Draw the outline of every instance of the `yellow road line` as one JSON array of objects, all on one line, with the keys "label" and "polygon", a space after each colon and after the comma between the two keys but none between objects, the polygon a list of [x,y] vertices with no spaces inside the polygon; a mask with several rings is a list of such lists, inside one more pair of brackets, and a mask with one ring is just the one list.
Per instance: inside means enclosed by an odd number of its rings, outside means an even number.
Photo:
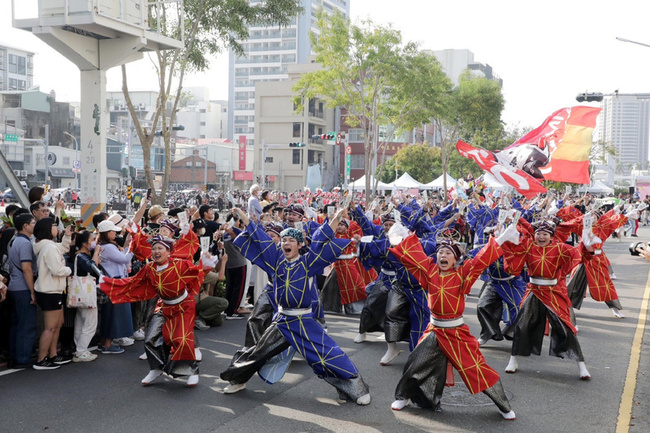
[{"label": "yellow road line", "polygon": [[625,382],[620,405],[616,433],[625,433],[629,432],[633,406],[634,395],[635,391],[640,360],[641,350],[645,328],[650,297],[650,272],[647,280],[632,346]]}]

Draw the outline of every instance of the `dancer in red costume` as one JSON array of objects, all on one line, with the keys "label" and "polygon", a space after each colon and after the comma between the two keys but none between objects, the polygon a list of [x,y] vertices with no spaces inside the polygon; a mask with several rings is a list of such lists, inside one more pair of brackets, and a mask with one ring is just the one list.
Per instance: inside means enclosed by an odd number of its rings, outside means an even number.
[{"label": "dancer in red costume", "polygon": [[[207,255],[202,258],[202,267],[196,266],[189,261],[170,258],[174,245],[172,240],[158,236],[151,238],[152,254],[152,261],[148,263],[133,277],[119,279],[101,278],[100,289],[108,295],[114,304],[148,300],[159,294],[160,298],[157,309],[152,321],[162,320],[162,336],[165,346],[153,349],[144,344],[151,370],[142,381],[143,385],[148,385],[164,372],[175,377],[188,375],[187,386],[195,386],[199,379],[194,347],[194,323],[196,316],[195,297],[199,291],[204,279],[204,272],[214,268],[213,259]],[[153,322],[146,331],[158,327]]]},{"label": "dancer in red costume", "polygon": [[395,393],[396,400],[392,404],[392,410],[400,410],[412,403],[424,408],[438,408],[444,390],[447,362],[451,362],[472,394],[483,392],[492,399],[505,419],[514,420],[515,416],[503,389],[498,373],[487,364],[479,348],[478,342],[464,323],[462,315],[465,308],[465,297],[480,274],[501,255],[500,244],[509,238],[516,242],[519,234],[512,225],[497,239],[492,238],[480,252],[457,268],[456,264],[462,253],[458,245],[445,241],[438,245],[437,263],[425,254],[417,236],[410,236],[390,250],[413,275],[428,293],[428,303],[431,313],[431,320],[418,344],[409,357]]},{"label": "dancer in red costume", "polygon": [[[357,242],[352,242],[342,253],[333,265],[336,275],[338,286],[340,291],[341,303],[344,306],[368,298],[365,290],[366,286],[377,279],[377,273],[374,269],[366,270],[361,264],[356,254],[357,248]],[[337,238],[352,239],[356,237],[360,238],[363,234],[361,228],[357,222],[342,219],[339,223],[335,234]]]},{"label": "dancer in red costume", "polygon": [[[551,326],[551,337],[550,353],[560,358],[569,357],[577,362],[581,379],[586,380],[590,378],[576,334],[576,329],[571,320],[570,310],[571,304],[567,294],[566,277],[571,270],[580,263],[580,247],[573,247],[563,243],[554,238],[556,225],[550,221],[541,221],[532,226],[522,218],[517,226],[522,234],[519,245],[509,242],[503,244],[506,272],[518,276],[526,263],[530,277],[515,326],[510,360],[505,370],[508,373],[515,373],[518,367],[517,356],[528,356],[532,353],[540,355],[547,318]],[[583,242],[587,248],[591,248],[590,238],[583,236]]]},{"label": "dancer in red costume", "polygon": [[[582,266],[577,267],[568,284],[568,295],[574,308],[580,309],[587,287],[592,298],[599,302],[605,302],[615,317],[620,318],[626,317],[620,312],[622,307],[609,271],[610,262],[602,249],[602,242],[593,245],[591,252],[583,244],[580,248],[582,259]],[[593,224],[591,231],[598,238],[603,241],[607,239],[619,228],[626,224],[628,219],[627,215],[623,215],[616,209],[612,209],[598,218]],[[576,210],[579,214],[571,213],[578,223],[577,232],[582,233],[584,216]],[[568,216],[561,214],[565,207],[558,212],[558,216],[562,215],[563,220]]]}]

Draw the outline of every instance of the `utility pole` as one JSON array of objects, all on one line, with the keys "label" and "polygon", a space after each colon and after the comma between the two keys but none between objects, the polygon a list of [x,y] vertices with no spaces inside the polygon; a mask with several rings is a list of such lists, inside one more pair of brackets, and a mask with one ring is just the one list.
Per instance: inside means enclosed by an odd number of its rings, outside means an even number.
[{"label": "utility pole", "polygon": [[49,191],[49,163],[48,159],[49,153],[49,124],[44,125],[45,133],[44,141],[45,145],[45,154],[44,158],[45,166],[45,187],[46,191]]}]

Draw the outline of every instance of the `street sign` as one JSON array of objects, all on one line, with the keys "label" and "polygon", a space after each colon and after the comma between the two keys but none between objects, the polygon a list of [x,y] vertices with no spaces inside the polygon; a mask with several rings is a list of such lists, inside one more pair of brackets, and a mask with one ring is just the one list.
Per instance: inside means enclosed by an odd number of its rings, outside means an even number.
[{"label": "street sign", "polygon": [[57,159],[56,154],[52,152],[50,152],[49,154],[48,152],[47,159],[48,165],[52,166],[53,165],[56,163]]},{"label": "street sign", "polygon": [[4,139],[5,141],[16,142],[18,141],[19,137],[19,135],[15,134],[5,134]]},{"label": "street sign", "polygon": [[346,155],[346,175],[348,176],[350,175],[351,165],[351,157],[348,153],[348,155]]},{"label": "street sign", "polygon": [[[81,161],[77,160],[75,160],[73,161],[72,170],[74,172],[81,172]],[[128,168],[127,169],[128,171]]]},{"label": "street sign", "polygon": [[346,146],[346,147],[345,151],[346,155],[351,155],[351,146]]},{"label": "street sign", "polygon": [[336,145],[340,145],[342,141],[342,134],[340,133],[339,132],[336,136]]}]

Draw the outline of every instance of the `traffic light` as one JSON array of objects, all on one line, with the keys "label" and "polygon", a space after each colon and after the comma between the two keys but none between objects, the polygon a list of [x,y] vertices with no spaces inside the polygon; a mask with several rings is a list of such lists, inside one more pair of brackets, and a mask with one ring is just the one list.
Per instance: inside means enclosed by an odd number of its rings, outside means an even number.
[{"label": "traffic light", "polygon": [[289,143],[289,147],[304,147],[307,145],[304,143],[297,142],[293,143]]},{"label": "traffic light", "polygon": [[257,176],[256,178],[256,182],[257,184],[261,184],[262,183],[261,180],[261,176]]},{"label": "traffic light", "polygon": [[582,92],[584,93],[580,93],[576,96],[576,100],[579,102],[599,102],[603,101],[604,96],[603,93],[597,92]]},{"label": "traffic light", "polygon": [[[184,125],[176,125],[178,126],[174,126],[170,129],[173,131],[184,131]],[[156,131],[154,135],[157,137],[163,136],[163,131]]]},{"label": "traffic light", "polygon": [[207,192],[207,184],[205,184],[204,187],[204,192]]},{"label": "traffic light", "polygon": [[137,172],[135,167],[131,166],[128,167],[130,177],[134,179],[137,177]]},{"label": "traffic light", "polygon": [[332,132],[327,132],[329,133],[320,135],[320,138],[324,140],[332,140],[335,138],[336,134]]},{"label": "traffic light", "polygon": [[267,175],[265,175],[264,180],[264,184],[267,185],[268,185],[269,181],[269,176]]},{"label": "traffic light", "polygon": [[128,200],[131,200],[132,196],[132,186],[128,185],[130,186],[127,186],[127,196]]}]

